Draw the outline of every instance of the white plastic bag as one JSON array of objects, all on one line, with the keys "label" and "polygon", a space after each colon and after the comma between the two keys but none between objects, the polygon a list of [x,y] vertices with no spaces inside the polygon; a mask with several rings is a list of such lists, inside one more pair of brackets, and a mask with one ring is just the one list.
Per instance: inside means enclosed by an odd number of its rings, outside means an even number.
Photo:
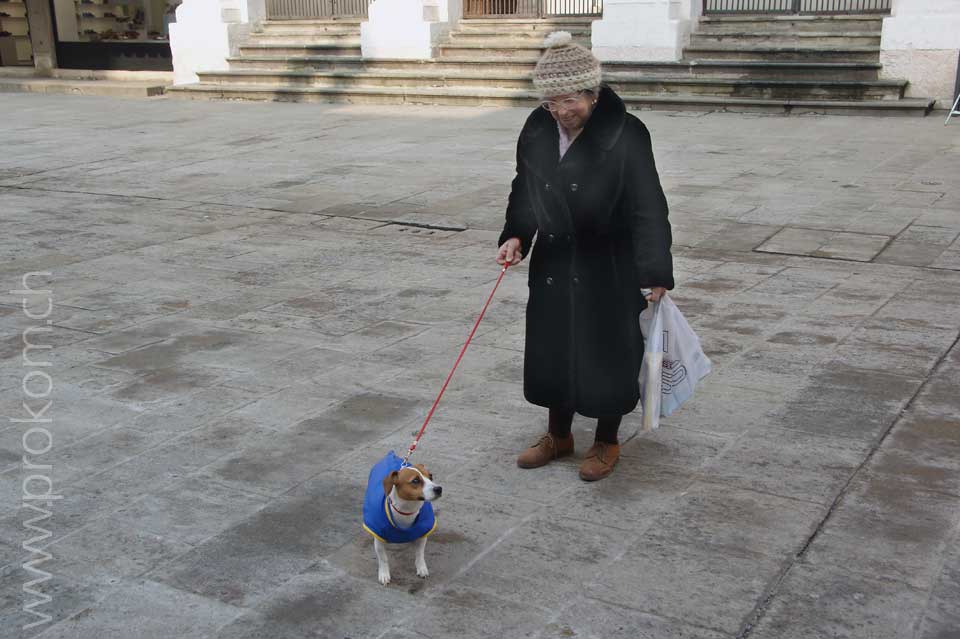
[{"label": "white plastic bag", "polygon": [[645,339],[645,348],[640,377],[643,412],[643,431],[650,431],[659,427],[659,417],[670,415],[692,396],[697,383],[711,371],[711,362],[703,352],[698,338],[669,296],[664,295],[660,302],[649,304],[640,317],[641,330]]},{"label": "white plastic bag", "polygon": [[640,325],[644,340],[644,351],[640,374],[641,402],[643,413],[641,431],[648,432],[658,429],[661,406],[662,367],[663,355],[663,331],[661,303],[650,303],[640,316]]}]

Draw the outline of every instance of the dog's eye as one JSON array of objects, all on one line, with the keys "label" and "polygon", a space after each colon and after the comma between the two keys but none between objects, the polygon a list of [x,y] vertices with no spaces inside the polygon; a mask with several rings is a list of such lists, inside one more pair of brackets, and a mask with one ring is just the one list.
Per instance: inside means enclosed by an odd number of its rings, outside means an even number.
[{"label": "dog's eye", "polygon": [[434,476],[431,474],[428,475],[428,476],[431,481],[434,479]]},{"label": "dog's eye", "polygon": [[421,480],[418,478],[414,478],[411,483],[412,483],[415,485],[417,485],[421,483]]}]

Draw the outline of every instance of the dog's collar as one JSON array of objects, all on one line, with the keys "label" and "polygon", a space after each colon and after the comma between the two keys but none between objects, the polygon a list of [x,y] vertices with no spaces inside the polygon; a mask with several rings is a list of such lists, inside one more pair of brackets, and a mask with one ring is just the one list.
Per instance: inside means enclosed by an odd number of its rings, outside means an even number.
[{"label": "dog's collar", "polygon": [[405,516],[410,516],[416,514],[416,511],[410,512],[404,512],[400,510],[393,504],[392,500],[388,495],[387,500],[390,508],[400,515]]}]

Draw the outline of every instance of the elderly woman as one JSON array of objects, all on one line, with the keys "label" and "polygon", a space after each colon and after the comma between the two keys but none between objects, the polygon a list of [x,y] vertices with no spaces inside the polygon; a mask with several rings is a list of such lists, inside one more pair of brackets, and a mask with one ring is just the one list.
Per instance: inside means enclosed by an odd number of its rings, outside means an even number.
[{"label": "elderly woman", "polygon": [[563,31],[547,37],[546,50],[535,69],[533,82],[545,101],[529,116],[519,136],[516,169],[496,262],[517,264],[529,254],[537,237],[530,264],[524,368],[524,395],[529,402],[549,409],[548,432],[517,458],[520,468],[537,468],[575,451],[571,429],[574,413],[598,419],[594,442],[580,468],[580,478],[590,482],[609,476],[619,457],[618,431],[622,416],[634,410],[639,402],[639,374],[644,347],[637,317],[650,301],[654,301],[674,286],[668,209],[655,166],[649,132],[641,121],[627,112],[621,99],[609,88],[601,85],[600,61]]}]

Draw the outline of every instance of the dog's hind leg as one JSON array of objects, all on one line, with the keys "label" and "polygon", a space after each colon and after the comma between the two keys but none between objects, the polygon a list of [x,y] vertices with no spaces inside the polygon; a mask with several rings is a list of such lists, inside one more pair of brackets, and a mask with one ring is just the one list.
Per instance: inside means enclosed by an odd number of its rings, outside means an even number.
[{"label": "dog's hind leg", "polygon": [[386,546],[378,539],[374,539],[374,548],[378,561],[378,580],[383,585],[390,584],[391,578],[388,557]]},{"label": "dog's hind leg", "polygon": [[427,566],[425,562],[424,553],[427,540],[426,536],[419,538],[415,543],[415,564],[417,575],[422,578],[426,578],[429,574]]}]

